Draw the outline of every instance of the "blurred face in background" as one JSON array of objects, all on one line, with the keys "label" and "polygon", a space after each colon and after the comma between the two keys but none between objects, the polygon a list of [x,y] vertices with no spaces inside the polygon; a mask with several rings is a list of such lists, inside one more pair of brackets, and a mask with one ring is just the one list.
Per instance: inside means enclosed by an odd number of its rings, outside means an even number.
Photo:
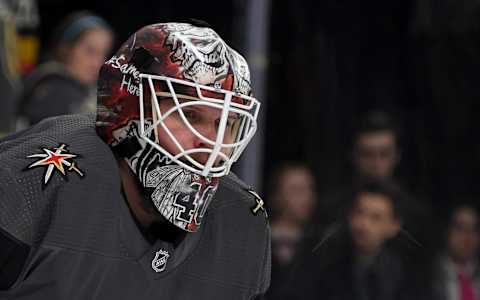
[{"label": "blurred face in background", "polygon": [[273,204],[278,208],[279,217],[288,218],[297,223],[304,223],[309,220],[313,212],[316,202],[315,185],[313,176],[308,169],[300,167],[287,169],[283,174],[279,176],[279,180],[276,192],[277,196],[276,198],[277,203]]},{"label": "blurred face in background", "polygon": [[384,179],[392,176],[398,161],[398,152],[395,135],[391,130],[385,130],[383,131],[369,132],[358,135],[354,148],[353,158],[355,167],[357,172],[360,176],[364,176],[375,179]]},{"label": "blurred face in background", "polygon": [[448,253],[453,260],[458,263],[464,263],[475,258],[479,247],[478,215],[472,208],[466,207],[460,207],[453,215],[447,234],[447,249]]},{"label": "blurred face in background", "polygon": [[379,252],[385,241],[395,236],[398,232],[400,228],[400,222],[394,214],[394,210],[391,200],[385,196],[380,194],[364,193],[360,193],[357,197],[349,215],[349,226],[354,245],[358,253],[364,255],[374,255]]},{"label": "blurred face in background", "polygon": [[74,41],[72,45],[66,46],[62,49],[64,58],[63,60],[67,68],[75,78],[84,84],[89,85],[95,84],[97,80],[99,70],[109,53],[112,46],[113,38],[111,32],[102,28],[93,28],[95,29],[90,29],[83,33],[81,35],[78,39]]}]

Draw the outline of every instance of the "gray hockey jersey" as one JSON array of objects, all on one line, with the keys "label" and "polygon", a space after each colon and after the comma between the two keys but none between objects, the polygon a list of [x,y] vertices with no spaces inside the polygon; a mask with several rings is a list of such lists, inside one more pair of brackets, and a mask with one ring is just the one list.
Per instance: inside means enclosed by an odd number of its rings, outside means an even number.
[{"label": "gray hockey jersey", "polygon": [[[8,289],[0,292],[0,299],[211,299],[254,299],[268,288],[270,277],[270,231],[266,215],[262,210],[260,203],[233,174],[223,178],[198,232],[188,233],[177,248],[159,239],[152,245],[140,231],[122,194],[118,167],[111,149],[95,134],[94,115],[58,116],[45,120],[33,127],[0,142],[0,249],[5,241],[15,241],[26,254],[24,261],[10,260],[20,272]],[[1,255],[9,252],[0,250],[0,268],[9,265],[9,258]]]}]

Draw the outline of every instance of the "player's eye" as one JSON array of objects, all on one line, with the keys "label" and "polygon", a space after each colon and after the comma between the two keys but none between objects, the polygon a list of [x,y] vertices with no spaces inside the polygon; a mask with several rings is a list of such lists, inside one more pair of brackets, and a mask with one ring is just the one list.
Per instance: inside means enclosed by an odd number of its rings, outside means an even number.
[{"label": "player's eye", "polygon": [[183,112],[186,118],[190,123],[194,123],[198,122],[200,118],[198,112],[192,109],[184,109]]},{"label": "player's eye", "polygon": [[[229,117],[227,120],[226,125],[226,129],[230,130],[234,127],[235,123],[237,120],[237,118],[235,117]],[[217,129],[218,129],[220,121],[219,119],[215,121],[215,125]]]},{"label": "player's eye", "polygon": [[235,120],[231,118],[230,117],[227,121],[227,125],[226,123],[227,128],[232,128],[235,122]]},{"label": "player's eye", "polygon": [[241,120],[238,114],[234,114],[228,118],[227,124],[228,128],[230,128],[232,130],[235,128],[237,128]]}]

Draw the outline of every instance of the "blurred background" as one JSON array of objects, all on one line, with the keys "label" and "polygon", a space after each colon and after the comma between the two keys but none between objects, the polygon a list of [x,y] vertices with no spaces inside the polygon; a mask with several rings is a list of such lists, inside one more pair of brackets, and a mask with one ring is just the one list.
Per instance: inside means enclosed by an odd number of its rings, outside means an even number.
[{"label": "blurred background", "polygon": [[251,66],[255,95],[263,102],[259,132],[236,167],[236,172],[263,195],[270,214],[273,258],[272,283],[267,299],[454,299],[463,300],[480,299],[480,273],[477,269],[478,243],[478,200],[480,196],[480,141],[476,134],[480,121],[476,115],[480,110],[480,0],[393,0],[389,1],[329,0],[276,1],[265,0],[183,1],[126,0],[122,1],[0,0],[1,42],[0,48],[2,105],[0,112],[0,136],[27,127],[52,114],[74,113],[94,110],[96,70],[132,32],[149,23],[198,19],[206,21],[234,48],[246,56]]}]

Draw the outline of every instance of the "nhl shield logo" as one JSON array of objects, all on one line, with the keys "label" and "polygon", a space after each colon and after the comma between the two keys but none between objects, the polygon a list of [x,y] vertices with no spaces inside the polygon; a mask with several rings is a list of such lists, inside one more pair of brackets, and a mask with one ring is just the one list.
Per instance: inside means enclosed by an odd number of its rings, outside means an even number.
[{"label": "nhl shield logo", "polygon": [[165,270],[168,258],[170,257],[170,255],[167,251],[160,249],[160,250],[156,252],[155,256],[152,261],[151,265],[153,270],[158,273],[159,273]]}]

